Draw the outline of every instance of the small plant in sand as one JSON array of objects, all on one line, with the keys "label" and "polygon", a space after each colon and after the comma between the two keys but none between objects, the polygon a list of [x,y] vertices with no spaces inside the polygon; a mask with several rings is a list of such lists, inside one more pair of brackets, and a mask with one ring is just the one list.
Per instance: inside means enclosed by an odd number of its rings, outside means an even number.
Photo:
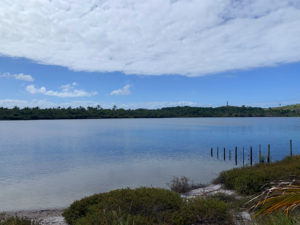
[{"label": "small plant in sand", "polygon": [[172,191],[179,193],[186,193],[192,190],[197,188],[201,188],[206,186],[208,185],[200,184],[195,184],[192,182],[191,182],[189,178],[185,176],[181,176],[183,177],[174,177],[171,181],[171,182],[167,184]]},{"label": "small plant in sand", "polygon": [[40,225],[39,223],[26,218],[12,217],[8,217],[4,215],[0,215],[0,225]]}]

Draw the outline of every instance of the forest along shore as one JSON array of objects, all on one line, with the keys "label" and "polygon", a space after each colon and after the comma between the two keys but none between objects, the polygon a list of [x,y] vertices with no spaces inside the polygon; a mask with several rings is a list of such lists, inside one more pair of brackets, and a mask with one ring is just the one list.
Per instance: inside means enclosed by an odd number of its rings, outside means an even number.
[{"label": "forest along shore", "polygon": [[214,107],[192,107],[188,106],[168,107],[157,109],[126,109],[114,107],[111,109],[105,109],[99,106],[97,107],[57,108],[47,108],[43,109],[38,107],[34,108],[20,108],[16,107],[12,108],[0,108],[0,120],[40,120],[63,119],[94,119],[117,118],[172,118],[195,117],[300,117],[300,105],[294,105],[289,107],[268,108],[252,107],[243,106],[239,107],[235,106],[225,106],[213,108]]}]

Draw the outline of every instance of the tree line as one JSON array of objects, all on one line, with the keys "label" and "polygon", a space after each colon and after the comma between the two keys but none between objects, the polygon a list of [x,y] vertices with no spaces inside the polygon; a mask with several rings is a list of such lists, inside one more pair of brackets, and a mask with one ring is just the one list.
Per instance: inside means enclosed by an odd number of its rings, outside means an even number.
[{"label": "tree line", "polygon": [[240,107],[232,106],[225,106],[213,108],[211,107],[188,107],[190,106],[167,107],[159,109],[126,109],[113,107],[112,109],[105,109],[98,106],[96,107],[91,107],[83,108],[85,107],[70,108],[72,107],[64,108],[59,107],[57,108],[41,108],[37,107],[31,108],[20,108],[16,107],[12,108],[0,108],[0,120],[24,120],[71,119],[93,119],[116,118],[165,118],[188,117],[281,117],[300,116],[300,110],[293,110],[277,108],[271,108],[249,107],[244,106]]}]

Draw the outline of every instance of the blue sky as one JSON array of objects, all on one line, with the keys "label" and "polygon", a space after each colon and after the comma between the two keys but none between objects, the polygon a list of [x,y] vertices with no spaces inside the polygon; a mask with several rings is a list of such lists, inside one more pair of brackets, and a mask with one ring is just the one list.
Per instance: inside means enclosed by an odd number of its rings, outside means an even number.
[{"label": "blue sky", "polygon": [[300,103],[300,93],[299,89],[300,79],[300,2],[295,0],[270,0],[212,1],[208,0],[150,1],[142,3],[136,0],[111,0],[107,1],[91,0],[84,2],[68,0],[54,1],[19,1],[15,0],[0,2],[0,106],[9,107],[17,106],[42,107],[94,106],[99,105],[108,109],[114,105],[125,108],[158,108],[166,106],[186,105],[195,106],[224,106],[228,100],[230,105],[245,105],[265,107]]}]

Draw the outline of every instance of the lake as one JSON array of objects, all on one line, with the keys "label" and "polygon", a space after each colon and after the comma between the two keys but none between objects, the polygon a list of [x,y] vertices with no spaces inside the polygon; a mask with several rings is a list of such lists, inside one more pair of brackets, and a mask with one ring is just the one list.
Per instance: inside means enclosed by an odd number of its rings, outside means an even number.
[{"label": "lake", "polygon": [[[235,167],[234,161],[222,161],[223,148],[234,150],[234,146],[238,146],[238,166],[241,166],[241,151],[244,146],[247,164],[250,145],[253,146],[254,160],[257,161],[258,147],[261,143],[263,154],[266,154],[267,144],[271,144],[271,157],[273,161],[282,159],[289,154],[289,140],[293,139],[293,153],[300,153],[300,118],[175,118],[173,119],[116,119],[94,120],[59,120],[37,121],[0,121],[0,211],[7,210],[33,209],[65,207],[75,200],[94,193],[103,192],[118,188],[147,186],[160,187],[167,187],[167,183],[175,176],[186,176],[190,178],[196,183],[208,183],[217,176],[220,171]],[[210,147],[220,147],[220,159],[210,158]]]}]

